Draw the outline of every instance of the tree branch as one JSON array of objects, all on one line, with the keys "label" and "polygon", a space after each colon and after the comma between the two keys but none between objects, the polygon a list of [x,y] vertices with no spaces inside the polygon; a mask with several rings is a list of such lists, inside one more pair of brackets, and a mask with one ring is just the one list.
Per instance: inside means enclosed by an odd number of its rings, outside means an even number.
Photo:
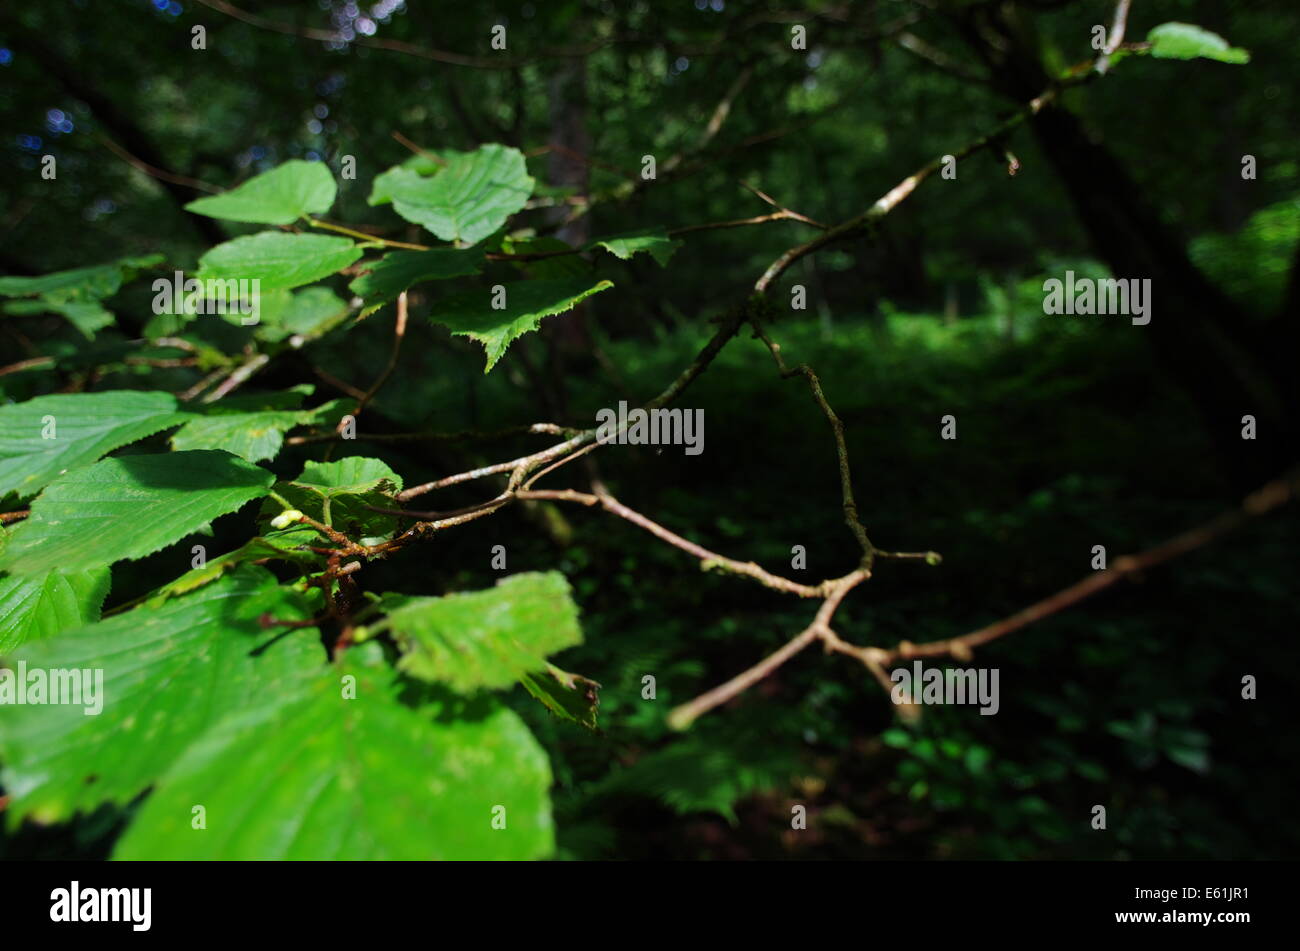
[{"label": "tree branch", "polygon": [[1072,606],[1128,577],[1204,546],[1250,521],[1292,500],[1300,490],[1300,470],[1294,470],[1279,479],[1269,483],[1247,496],[1238,508],[1221,514],[1211,521],[1182,533],[1138,554],[1118,557],[1109,570],[1094,572],[1072,585],[1004,619],[959,637],[916,645],[905,641],[892,650],[882,652],[881,663],[886,664],[918,657],[951,656],[968,660],[972,649],[1014,632]]}]

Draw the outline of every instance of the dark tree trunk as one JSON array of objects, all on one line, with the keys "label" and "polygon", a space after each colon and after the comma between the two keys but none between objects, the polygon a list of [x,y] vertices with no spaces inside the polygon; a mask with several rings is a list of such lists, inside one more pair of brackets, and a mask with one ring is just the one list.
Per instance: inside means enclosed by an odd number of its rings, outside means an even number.
[{"label": "dark tree trunk", "polygon": [[[1133,329],[1145,335],[1167,371],[1192,396],[1227,474],[1238,487],[1253,486],[1278,473],[1297,457],[1296,410],[1269,349],[1284,345],[1276,333],[1252,334],[1247,316],[1191,263],[1185,244],[1160,215],[1143,190],[1107,148],[1087,134],[1079,118],[1060,104],[1041,111],[1030,123],[1033,134],[1067,190],[1096,253],[1118,278],[1150,278],[1153,302],[1150,323]],[[1031,38],[1005,6],[999,11],[982,8],[962,23],[967,37],[992,69],[997,89],[1021,105],[1038,95],[1050,82]],[[1260,434],[1253,442],[1241,438],[1242,416],[1255,416]],[[1002,39],[1001,49],[989,40],[992,32]]]},{"label": "dark tree trunk", "polygon": [[[552,149],[548,157],[548,174],[552,185],[574,187],[578,196],[585,196],[589,189],[589,164],[586,160],[591,146],[587,125],[586,67],[584,59],[575,57],[560,65],[549,83],[551,132],[549,142]],[[590,238],[589,217],[585,215],[557,230],[556,237],[574,245],[584,245]],[[551,222],[564,219],[570,211],[569,207],[561,206],[551,211]]]},{"label": "dark tree trunk", "polygon": [[[549,81],[551,132],[549,142],[548,175],[553,186],[574,188],[577,196],[584,197],[589,193],[589,157],[591,145],[587,123],[586,63],[584,58],[575,57],[560,65]],[[587,308],[584,302],[570,312],[543,325],[549,346],[548,371],[560,401],[564,403],[563,382],[566,364],[591,360],[592,343],[587,326]],[[573,246],[580,247],[590,241],[590,220],[587,214],[557,229],[555,236]],[[549,217],[552,222],[565,219],[571,209],[566,204],[552,210]]]}]

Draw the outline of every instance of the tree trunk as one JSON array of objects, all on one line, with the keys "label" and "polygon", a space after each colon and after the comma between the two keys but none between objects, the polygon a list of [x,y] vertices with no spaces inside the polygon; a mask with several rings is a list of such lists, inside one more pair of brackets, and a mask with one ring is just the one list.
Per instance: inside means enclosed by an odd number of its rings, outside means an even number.
[{"label": "tree trunk", "polygon": [[[591,145],[587,125],[586,65],[585,58],[575,57],[561,64],[549,80],[550,110],[550,152],[548,158],[548,176],[552,185],[573,187],[578,198],[589,194],[589,155]],[[551,381],[561,412],[568,410],[565,388],[566,365],[592,361],[592,342],[587,325],[587,304],[580,303],[570,312],[543,324],[543,336],[547,343],[547,375]],[[585,246],[590,238],[590,218],[584,215],[556,230],[555,237],[575,247]],[[549,211],[548,217],[551,223],[563,220],[571,210],[569,205],[561,205]]]},{"label": "tree trunk", "polygon": [[[1040,112],[1030,123],[1033,134],[1067,190],[1096,253],[1118,278],[1151,279],[1153,305],[1149,324],[1132,329],[1145,335],[1168,372],[1192,396],[1227,474],[1238,488],[1253,486],[1277,474],[1296,458],[1296,407],[1285,405],[1284,391],[1271,376],[1267,341],[1252,341],[1247,320],[1237,307],[1191,263],[1184,243],[1164,221],[1143,190],[1106,147],[1087,135],[1078,116],[1057,104]],[[1041,92],[1049,81],[1030,35],[1015,19],[1015,9],[1004,7],[1000,12],[981,7],[964,24],[967,37],[991,67],[998,90],[1023,105]],[[1255,416],[1261,435],[1254,441],[1241,439],[1242,416]],[[992,30],[1004,41],[1000,49],[988,40]]]},{"label": "tree trunk", "polygon": [[943,314],[944,324],[950,326],[956,324],[959,314],[959,301],[957,285],[950,280],[945,287],[945,296]]}]

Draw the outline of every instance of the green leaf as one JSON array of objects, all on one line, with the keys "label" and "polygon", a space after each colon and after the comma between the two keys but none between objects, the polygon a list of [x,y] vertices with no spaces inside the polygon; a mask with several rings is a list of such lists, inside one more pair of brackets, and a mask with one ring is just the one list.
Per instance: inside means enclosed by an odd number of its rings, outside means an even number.
[{"label": "green leaf", "polygon": [[[230,717],[192,746],[159,783],[116,848],[116,859],[328,860],[520,860],[547,857],[555,848],[548,792],[552,775],[544,752],[515,713],[486,700],[458,707],[412,709],[399,701],[401,685],[387,668],[360,668],[351,649],[340,672],[319,678],[272,709],[263,707]],[[193,805],[205,806],[206,829],[192,828]],[[493,818],[504,819],[505,828],[494,828]],[[349,680],[356,684],[348,699]]]},{"label": "green leaf", "polygon": [[175,397],[163,392],[107,391],[99,393],[42,396],[22,403],[0,407],[0,497],[14,490],[21,497],[32,496],[62,472],[94,461],[110,451],[189,419],[188,414],[178,412]]},{"label": "green leaf", "polygon": [[[348,314],[350,306],[327,287],[314,286],[295,292],[284,289],[272,290],[261,295],[258,324],[255,334],[259,339],[277,342],[295,334],[311,340],[319,336]],[[240,316],[236,314],[224,314],[228,322],[240,324]]]},{"label": "green leaf", "polygon": [[136,559],[152,553],[267,492],[274,478],[271,473],[228,453],[207,450],[110,458],[60,476],[32,503],[30,516],[16,527],[0,560],[0,570],[27,577],[54,570],[66,573],[100,567],[122,559]]},{"label": "green leaf", "polygon": [[599,683],[582,676],[564,671],[548,662],[545,673],[525,673],[520,678],[520,682],[529,693],[560,719],[575,723],[594,731],[598,731]]},{"label": "green leaf", "polygon": [[171,443],[174,450],[215,449],[225,450],[252,463],[273,458],[281,449],[285,433],[296,426],[336,424],[355,405],[355,401],[339,399],[308,410],[269,410],[242,412],[214,408],[208,415],[192,418],[172,436]]},{"label": "green leaf", "polygon": [[644,755],[630,766],[610,773],[586,792],[593,797],[612,793],[635,796],[653,796],[681,815],[697,812],[716,812],[734,826],[740,822],[733,805],[743,797],[784,787],[800,767],[789,747],[773,740],[768,732],[752,727],[737,735],[717,734],[706,737],[696,734]]},{"label": "green leaf", "polygon": [[115,295],[124,283],[134,278],[138,271],[156,266],[164,260],[162,254],[124,258],[105,264],[53,273],[36,277],[0,277],[0,296],[33,297],[38,299],[11,302],[4,307],[4,312],[16,316],[50,313],[58,314],[69,320],[88,340],[93,339],[96,332],[114,323],[115,316],[101,304],[102,299]]},{"label": "green leaf", "polygon": [[1178,747],[1166,750],[1166,755],[1174,762],[1198,774],[1205,775],[1209,773],[1211,766],[1210,755],[1208,749],[1193,747]]},{"label": "green leaf", "polygon": [[12,297],[50,295],[53,300],[65,301],[76,300],[97,300],[115,295],[124,282],[131,280],[137,271],[153,267],[165,260],[162,254],[121,258],[109,263],[31,277],[14,276],[0,277],[0,296]]},{"label": "green leaf", "polygon": [[587,249],[604,248],[623,260],[629,259],[639,252],[649,253],[659,265],[666,266],[673,253],[681,246],[682,242],[669,237],[663,229],[653,229],[627,233],[596,240],[589,245]]},{"label": "green leaf", "polygon": [[325,498],[335,498],[346,495],[364,495],[379,491],[390,492],[402,488],[402,479],[382,460],[365,457],[348,457],[334,462],[307,462],[302,473],[292,484],[313,492]]},{"label": "green leaf", "polygon": [[222,194],[200,198],[185,205],[185,210],[211,217],[234,221],[280,225],[290,224],[310,213],[318,214],[328,211],[335,199],[337,187],[333,176],[326,164],[295,159],[286,162]]},{"label": "green leaf", "polygon": [[268,231],[240,237],[212,248],[200,258],[197,280],[258,280],[262,291],[291,288],[310,283],[335,273],[356,261],[364,251],[346,238],[339,237]]},{"label": "green leaf", "polygon": [[380,260],[370,265],[370,269],[352,281],[348,287],[351,292],[366,299],[368,303],[390,300],[414,285],[425,281],[449,279],[478,273],[484,261],[483,249],[458,250],[441,248],[427,251],[398,251],[387,254]]},{"label": "green leaf", "polygon": [[989,748],[981,746],[972,746],[964,753],[964,760],[966,768],[970,773],[978,775],[984,773],[993,757],[993,753]]},{"label": "green leaf", "polygon": [[303,383],[281,390],[254,392],[243,391],[224,397],[219,402],[206,407],[207,413],[232,412],[255,412],[289,410],[299,410],[304,400],[316,392],[315,384]]},{"label": "green leaf", "polygon": [[[42,822],[59,821],[104,802],[125,803],[158,779],[193,741],[226,714],[276,703],[296,679],[317,675],[325,659],[318,637],[310,630],[264,629],[259,620],[264,613],[282,621],[309,617],[303,598],[279,586],[267,570],[246,565],[216,583],[157,607],[136,609],[25,647],[6,663],[16,673],[24,663],[29,680],[34,670],[89,671],[102,673],[102,688],[79,704],[13,705],[0,716],[0,781],[13,798],[7,811],[11,823],[29,815]],[[86,715],[98,702],[103,704],[99,714]]]},{"label": "green leaf", "polygon": [[403,654],[398,668],[422,680],[445,683],[458,691],[507,687],[528,673],[547,669],[546,656],[582,642],[576,609],[565,577],[557,572],[517,574],[501,580],[493,589],[435,597],[384,596],[389,616],[374,627],[391,631]]},{"label": "green leaf", "polygon": [[170,446],[176,451],[215,449],[226,451],[252,462],[273,458],[281,447],[284,434],[297,420],[300,411],[264,411],[260,412],[227,412],[198,416],[190,420],[170,437]]},{"label": "green leaf", "polygon": [[892,728],[886,730],[880,735],[881,739],[886,745],[894,748],[905,749],[912,743],[912,735],[904,730],[896,728]]},{"label": "green leaf", "polygon": [[448,327],[453,334],[467,336],[484,344],[487,358],[485,373],[491,370],[511,343],[524,333],[537,330],[543,318],[570,310],[585,298],[612,287],[612,282],[603,279],[594,283],[589,277],[571,279],[524,281],[503,285],[505,293],[504,307],[496,309],[492,306],[495,295],[491,289],[478,290],[443,299],[435,305],[431,317],[434,322]]},{"label": "green leaf", "polygon": [[385,194],[391,197],[395,211],[406,220],[421,225],[442,240],[473,244],[489,236],[504,224],[510,216],[524,207],[533,190],[534,180],[528,175],[523,155],[519,150],[489,143],[470,153],[451,154],[447,167],[431,177],[426,177],[411,169],[396,169],[384,174]]},{"label": "green leaf", "polygon": [[97,300],[81,301],[61,301],[52,295],[40,297],[34,300],[17,300],[8,302],[3,309],[5,313],[15,316],[27,316],[36,314],[53,313],[64,317],[78,329],[87,340],[93,339],[96,332],[114,323],[116,319],[114,314],[102,306]]},{"label": "green leaf", "polygon": [[230,413],[201,417],[190,421],[173,436],[171,442],[173,449],[180,451],[199,449],[220,449],[254,462],[271,459],[279,452],[286,432],[301,421],[302,413],[291,411],[257,413]]},{"label": "green leaf", "polygon": [[[414,154],[399,165],[392,167],[377,175],[373,180],[371,193],[367,200],[370,206],[378,206],[392,203],[391,187],[393,182],[403,177],[403,172],[410,171],[426,177],[436,174],[446,166],[447,159],[443,159],[435,150],[431,155],[438,155],[438,159],[424,154]],[[463,154],[450,149],[446,154],[452,157]]]},{"label": "green leaf", "polygon": [[187,593],[214,581],[232,569],[247,562],[273,559],[304,564],[313,564],[323,561],[323,557],[303,547],[318,544],[318,534],[309,526],[297,526],[284,530],[268,532],[265,536],[256,536],[234,551],[206,560],[202,567],[194,568],[150,593],[144,600],[148,604],[156,606],[171,597]]},{"label": "green leaf", "polygon": [[[349,457],[330,463],[308,462],[298,479],[276,485],[276,491],[297,509],[351,537],[373,543],[391,535],[396,526],[396,517],[370,511],[366,505],[390,508],[397,506],[393,495],[403,487],[403,479],[381,460],[364,457]],[[269,518],[279,514],[282,508],[269,500],[263,507],[260,517]]]},{"label": "green leaf", "polygon": [[0,656],[5,655],[27,642],[49,638],[63,630],[96,621],[110,585],[110,569],[102,568],[89,571],[66,574],[50,572],[42,577],[28,579],[0,576]]},{"label": "green leaf", "polygon": [[1250,55],[1247,50],[1230,46],[1226,40],[1220,36],[1195,25],[1178,22],[1167,22],[1154,28],[1148,33],[1147,42],[1152,45],[1151,53],[1153,57],[1186,60],[1200,57],[1232,64],[1244,64],[1250,62]]}]

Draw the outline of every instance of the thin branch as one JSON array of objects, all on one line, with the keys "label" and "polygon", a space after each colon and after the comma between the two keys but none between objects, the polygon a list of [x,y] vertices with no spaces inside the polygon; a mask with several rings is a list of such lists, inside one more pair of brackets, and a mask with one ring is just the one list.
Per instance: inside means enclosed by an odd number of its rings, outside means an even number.
[{"label": "thin branch", "polygon": [[159,347],[164,347],[183,350],[193,354],[200,354],[200,349],[191,342],[183,338],[177,337],[160,337],[153,341],[153,345]]},{"label": "thin branch", "polygon": [[330,526],[294,508],[293,504],[275,491],[271,491],[267,494],[282,506],[285,511],[297,511],[297,521],[307,524],[326,536],[336,544],[342,546],[343,553],[350,554],[362,554],[366,553],[366,548]]},{"label": "thin branch", "polygon": [[911,32],[903,32],[893,39],[900,48],[946,73],[968,82],[986,84],[990,81],[987,76],[970,68]]},{"label": "thin branch", "polygon": [[313,372],[326,383],[357,400],[365,399],[365,391],[344,381],[318,366],[312,366]]},{"label": "thin branch", "polygon": [[151,165],[135,156],[101,133],[95,133],[95,137],[99,142],[124,161],[148,176],[161,181],[210,193],[220,193],[221,188],[203,181],[169,172]]},{"label": "thin branch", "polygon": [[398,131],[394,130],[390,133],[394,139],[414,153],[429,159],[439,165],[445,167],[449,164],[447,161],[434,153],[418,145]]},{"label": "thin branch", "polygon": [[[363,438],[368,441],[381,442],[452,442],[486,441],[528,434],[571,436],[581,431],[551,423],[533,423],[493,431],[465,430],[452,432],[366,433]],[[327,433],[318,433],[289,437],[284,442],[289,445],[298,445],[339,440],[343,437],[337,432],[332,431]],[[358,398],[363,395],[361,391],[351,387],[354,392],[350,394]]]},{"label": "thin branch", "polygon": [[882,662],[886,664],[917,657],[953,656],[959,659],[969,659],[971,649],[1016,631],[1070,607],[1132,575],[1199,548],[1240,527],[1249,521],[1290,501],[1300,492],[1300,469],[1260,488],[1245,498],[1238,509],[1225,512],[1209,522],[1187,531],[1143,552],[1115,559],[1110,569],[1094,572],[1072,585],[1006,618],[960,637],[920,644],[902,642],[892,650],[883,652]]},{"label": "thin branch", "polygon": [[756,316],[751,316],[750,321],[756,335],[765,343],[772,355],[783,378],[801,375],[807,379],[814,399],[829,421],[834,437],[841,485],[842,505],[845,521],[862,550],[866,567],[870,567],[874,552],[874,548],[861,521],[854,496],[848,454],[843,425],[824,395],[819,378],[809,365],[801,364],[793,368],[788,368],[781,354],[780,347],[765,332]]},{"label": "thin branch", "polygon": [[597,442],[593,442],[536,472],[523,483],[522,490],[529,490],[540,479],[554,471],[584,456],[598,448],[600,444]]},{"label": "thin branch", "polygon": [[365,505],[367,509],[380,513],[421,519],[400,535],[393,539],[370,548],[366,554],[385,554],[403,546],[407,542],[422,535],[460,525],[492,513],[508,504],[513,499],[513,490],[508,490],[483,503],[445,512],[418,512]]},{"label": "thin branch", "polygon": [[379,244],[384,246],[410,250],[426,251],[431,250],[429,246],[387,239],[379,236],[355,230],[320,219],[308,216],[307,221],[312,227],[328,230],[362,240],[367,243]]},{"label": "thin branch", "polygon": [[[397,499],[403,502],[428,492],[488,476],[507,472],[511,472],[512,489],[516,487],[533,471],[595,440],[598,430],[591,428],[580,432],[565,441],[540,452],[446,477],[409,488],[398,494]],[[703,372],[743,323],[748,309],[742,306],[733,309],[714,335],[688,367],[661,393],[644,405],[645,410],[659,408],[672,401]]]},{"label": "thin branch", "polygon": [[51,356],[41,356],[19,361],[0,367],[0,376],[41,368],[51,367],[55,365],[55,358]]},{"label": "thin branch", "polygon": [[795,220],[804,222],[820,228],[826,227],[787,210],[783,210],[770,214],[742,219],[697,224],[671,229],[666,232],[669,237],[678,237],[682,235],[704,231],[726,229],[754,225],[783,220]]},{"label": "thin branch", "polygon": [[244,383],[269,363],[271,358],[269,354],[263,353],[255,353],[233,371],[229,375],[219,386],[207,395],[203,397],[202,402],[206,404],[218,401]]},{"label": "thin branch", "polygon": [[833,243],[872,229],[923,182],[941,168],[949,157],[957,161],[988,147],[1001,147],[1002,138],[1055,100],[1063,89],[1090,81],[1093,75],[1085,62],[1074,67],[1037,97],[990,132],[954,153],[936,158],[897,184],[865,211],[828,230],[822,235],[804,244],[788,250],[773,263],[755,284],[755,290],[763,294],[796,261]]},{"label": "thin branch", "polygon": [[570,501],[590,507],[597,506],[639,527],[665,542],[697,558],[705,570],[721,570],[735,575],[749,577],[768,588],[804,598],[825,598],[829,590],[828,583],[817,585],[805,585],[768,572],[755,562],[743,562],[718,554],[684,538],[625,505],[606,493],[594,494],[565,489],[561,490],[521,490],[515,493],[516,498],[528,500]]},{"label": "thin branch", "polygon": [[823,230],[828,230],[828,226],[796,212],[781,204],[761,190],[742,179],[738,179],[738,183],[761,200],[783,212],[786,217],[803,222]]},{"label": "thin branch", "polygon": [[[530,64],[534,60],[501,56],[479,57],[465,55],[391,39],[358,35],[347,37],[336,31],[297,26],[272,20],[250,13],[222,0],[198,0],[204,5],[255,27],[287,35],[329,43],[341,43],[387,50],[447,64],[484,69],[511,69]],[[598,51],[613,43],[614,39],[602,39],[583,46],[542,51],[539,57],[582,57]]]},{"label": "thin branch", "polygon": [[669,174],[679,167],[686,158],[704,151],[718,134],[730,113],[734,102],[752,78],[754,71],[754,64],[747,64],[740,71],[715,107],[697,141],[691,149],[677,152],[662,164],[662,171]]},{"label": "thin branch", "polygon": [[723,684],[674,709],[668,716],[667,722],[674,729],[685,729],[703,714],[733,698],[771,673],[814,641],[825,636],[834,613],[849,590],[869,577],[869,571],[858,570],[836,581],[818,611],[812,623],[782,647],[755,665]]},{"label": "thin branch", "polygon": [[[755,225],[784,220],[794,220],[824,230],[828,227],[788,209],[783,209],[775,213],[747,218],[697,224],[667,230],[665,234],[669,237],[677,237],[687,234],[703,231],[727,229]],[[549,251],[516,253],[494,252],[487,252],[485,257],[489,260],[524,263],[579,254],[591,250],[587,247],[574,247]]]},{"label": "thin branch", "polygon": [[1110,32],[1102,53],[1098,58],[1095,66],[1097,73],[1104,74],[1109,68],[1111,55],[1116,52],[1122,44],[1126,28],[1130,4],[1130,0],[1118,0]]},{"label": "thin branch", "polygon": [[407,489],[397,495],[398,501],[406,501],[429,492],[472,481],[495,474],[510,472],[526,462],[531,457],[523,457],[507,462],[494,464],[478,468],[415,486]]},{"label": "thin branch", "polygon": [[177,394],[177,399],[182,402],[188,402],[192,400],[226,374],[227,370],[219,367],[203,377],[192,386]]},{"label": "thin branch", "polygon": [[379,376],[369,389],[361,396],[353,413],[354,418],[360,415],[367,405],[392,375],[397,364],[408,321],[407,292],[403,290],[397,297],[396,314],[393,342],[389,359]]}]

